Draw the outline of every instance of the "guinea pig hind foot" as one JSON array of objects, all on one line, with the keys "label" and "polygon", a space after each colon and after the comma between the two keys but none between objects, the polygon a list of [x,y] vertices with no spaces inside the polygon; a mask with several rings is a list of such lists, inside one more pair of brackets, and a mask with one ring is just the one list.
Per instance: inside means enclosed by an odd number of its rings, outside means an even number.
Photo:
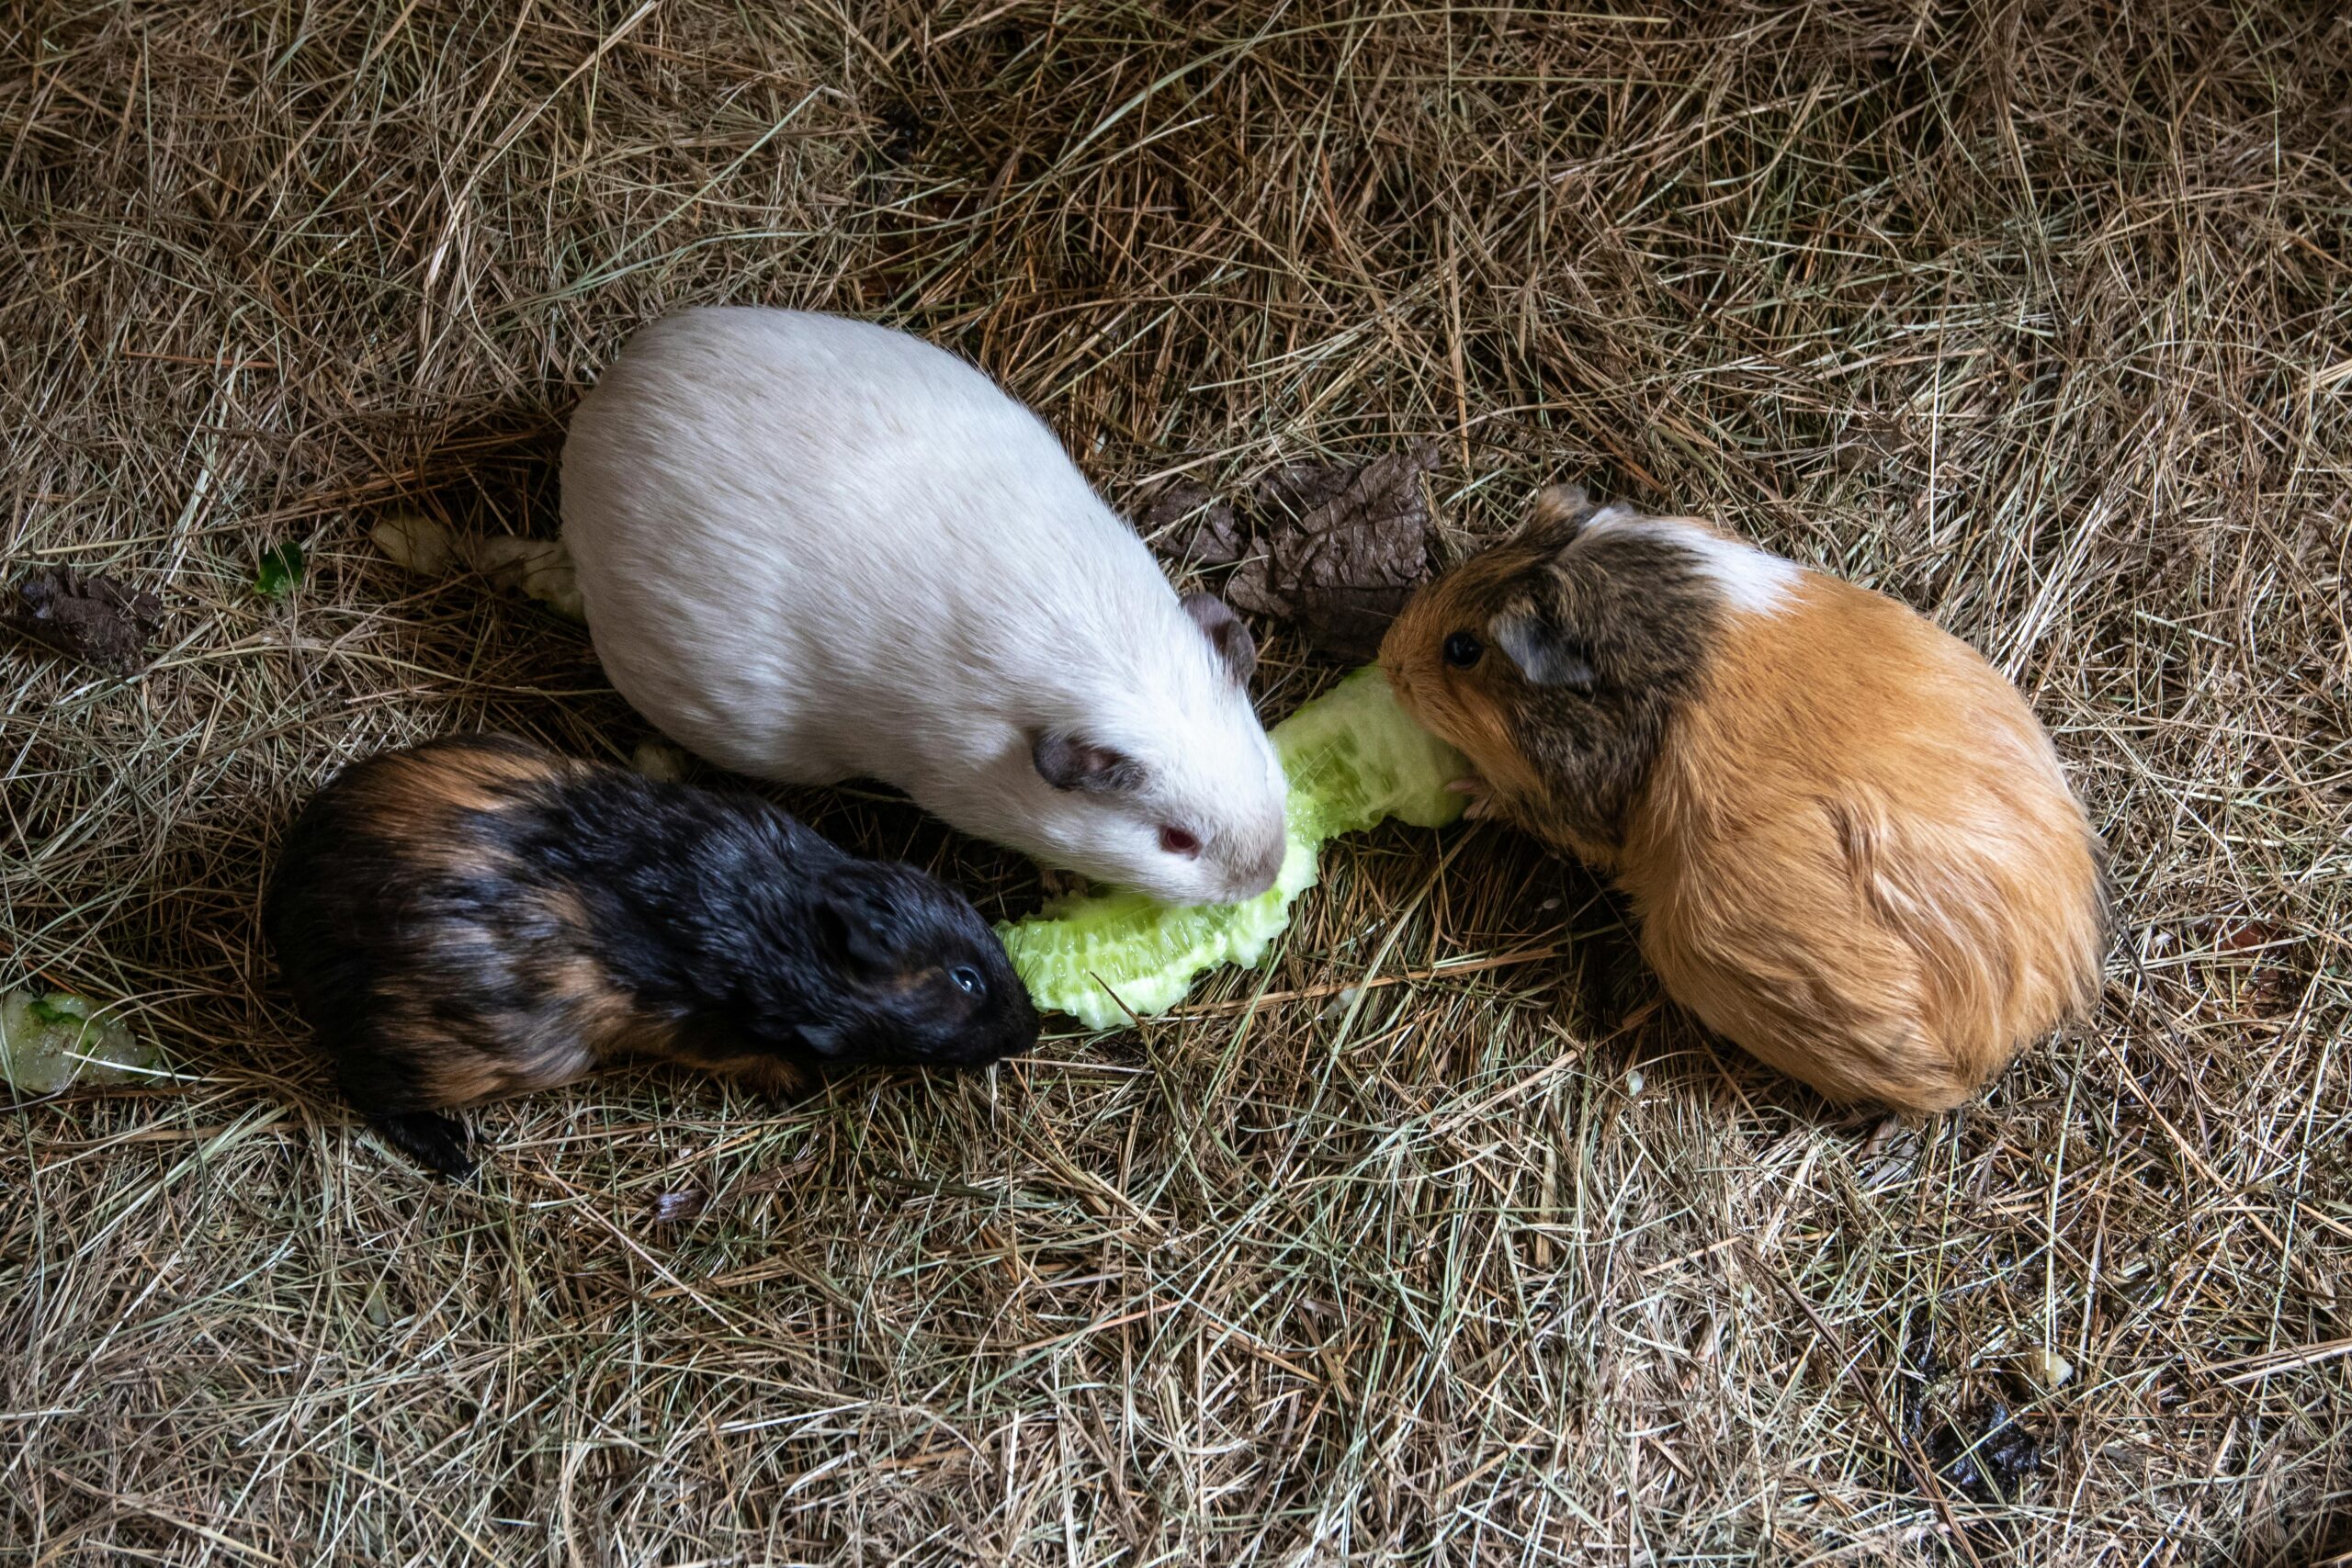
[{"label": "guinea pig hind foot", "polygon": [[469,1136],[464,1124],[458,1120],[431,1111],[381,1114],[372,1118],[373,1125],[390,1143],[421,1164],[452,1180],[463,1180],[473,1173],[477,1163],[469,1149]]}]

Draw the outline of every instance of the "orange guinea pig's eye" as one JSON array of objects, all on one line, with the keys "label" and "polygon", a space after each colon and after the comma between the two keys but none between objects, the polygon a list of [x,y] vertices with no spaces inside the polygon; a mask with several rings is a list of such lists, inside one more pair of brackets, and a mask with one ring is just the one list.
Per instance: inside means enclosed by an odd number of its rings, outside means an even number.
[{"label": "orange guinea pig's eye", "polygon": [[1483,656],[1485,646],[1481,639],[1474,634],[1466,631],[1458,631],[1446,638],[1442,646],[1442,657],[1447,664],[1457,669],[1467,669],[1476,665]]}]

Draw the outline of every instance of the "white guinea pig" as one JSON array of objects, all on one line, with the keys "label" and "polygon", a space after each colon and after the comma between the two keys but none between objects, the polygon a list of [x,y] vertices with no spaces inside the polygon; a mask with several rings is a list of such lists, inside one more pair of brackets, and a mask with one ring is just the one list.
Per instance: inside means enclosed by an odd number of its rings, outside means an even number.
[{"label": "white guinea pig", "polygon": [[574,414],[562,455],[561,516],[597,655],[620,693],[665,733],[718,764],[749,774],[810,785],[867,776],[894,785],[954,827],[1099,880],[1182,905],[1244,898],[1269,887],[1283,857],[1283,777],[1246,691],[1255,654],[1247,628],[1215,597],[1176,595],[1133,530],[1099,500],[1046,425],[976,368],[916,337],[868,323],[780,309],[687,310],[634,335]]}]

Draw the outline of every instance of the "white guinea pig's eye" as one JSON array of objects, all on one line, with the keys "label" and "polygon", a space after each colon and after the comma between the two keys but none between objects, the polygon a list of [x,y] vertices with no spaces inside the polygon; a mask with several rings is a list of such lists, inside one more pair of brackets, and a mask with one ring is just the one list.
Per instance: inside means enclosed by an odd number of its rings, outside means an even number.
[{"label": "white guinea pig's eye", "polygon": [[1195,834],[1178,827],[1168,825],[1159,829],[1159,843],[1165,852],[1190,858],[1197,857],[1201,849],[1201,841]]}]

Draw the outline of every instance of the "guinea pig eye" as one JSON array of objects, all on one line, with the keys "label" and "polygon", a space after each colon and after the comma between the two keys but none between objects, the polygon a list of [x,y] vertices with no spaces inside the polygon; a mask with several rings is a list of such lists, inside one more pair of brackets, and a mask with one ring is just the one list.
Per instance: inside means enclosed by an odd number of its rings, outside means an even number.
[{"label": "guinea pig eye", "polygon": [[1196,835],[1183,829],[1170,825],[1159,829],[1159,841],[1161,849],[1166,852],[1189,858],[1197,857],[1201,849],[1201,842]]},{"label": "guinea pig eye", "polygon": [[948,971],[950,980],[961,992],[977,998],[986,996],[986,983],[977,969],[967,965],[957,965]]},{"label": "guinea pig eye", "polygon": [[1474,634],[1466,631],[1459,631],[1448,637],[1442,646],[1442,657],[1447,664],[1458,669],[1467,669],[1476,665],[1483,656],[1485,646],[1481,639]]}]

